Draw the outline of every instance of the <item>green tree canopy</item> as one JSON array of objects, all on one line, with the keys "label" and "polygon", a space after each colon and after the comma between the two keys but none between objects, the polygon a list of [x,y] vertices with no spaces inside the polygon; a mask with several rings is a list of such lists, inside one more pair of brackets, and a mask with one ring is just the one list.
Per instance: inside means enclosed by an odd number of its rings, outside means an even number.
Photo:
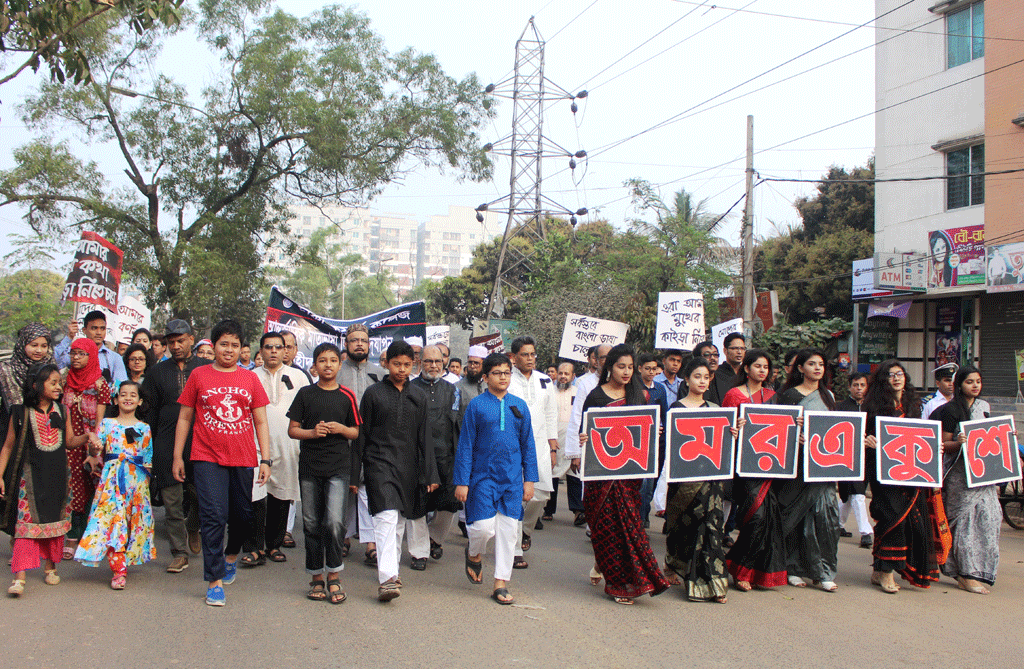
[{"label": "green tree canopy", "polygon": [[73,309],[71,304],[61,304],[60,300],[66,278],[51,271],[39,269],[25,269],[0,276],[0,347],[11,347],[15,341],[17,331],[29,322],[41,322],[56,331],[71,319]]},{"label": "green tree canopy", "polygon": [[[256,271],[253,251],[279,232],[288,202],[360,204],[415,166],[450,167],[463,177],[489,177],[490,166],[478,144],[477,129],[492,113],[475,75],[457,81],[444,73],[435,58],[409,49],[390,54],[364,15],[329,5],[302,19],[278,10],[264,13],[255,1],[205,2],[193,26],[204,43],[222,58],[221,75],[195,99],[167,73],[150,73],[162,36],[124,30],[89,53],[94,84],[73,90],[46,84],[22,106],[26,122],[41,132],[63,126],[87,143],[108,142],[117,147],[128,181],[122,184],[107,182],[95,164],[76,155],[62,141],[44,136],[14,151],[16,166],[0,173],[0,205],[24,206],[36,242],[64,248],[82,226],[95,229],[125,250],[126,277],[140,284],[151,305],[167,304],[173,317],[186,317],[206,310],[205,297],[213,293],[233,295],[235,278]],[[190,262],[203,255],[221,225],[249,244],[240,254],[221,254],[219,268],[201,276],[205,291],[189,290]]]}]

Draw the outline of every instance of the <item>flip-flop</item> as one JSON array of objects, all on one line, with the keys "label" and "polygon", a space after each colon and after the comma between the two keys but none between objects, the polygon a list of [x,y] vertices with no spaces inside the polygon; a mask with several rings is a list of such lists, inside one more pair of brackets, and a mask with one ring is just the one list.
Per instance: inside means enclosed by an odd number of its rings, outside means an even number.
[{"label": "flip-flop", "polygon": [[468,545],[465,550],[465,565],[467,577],[472,584],[482,584],[482,560],[479,562],[474,562],[469,559]]},{"label": "flip-flop", "polygon": [[[493,591],[491,597],[493,600],[502,605],[510,605],[515,601],[506,588],[498,588]],[[501,599],[504,597],[508,599]]]}]

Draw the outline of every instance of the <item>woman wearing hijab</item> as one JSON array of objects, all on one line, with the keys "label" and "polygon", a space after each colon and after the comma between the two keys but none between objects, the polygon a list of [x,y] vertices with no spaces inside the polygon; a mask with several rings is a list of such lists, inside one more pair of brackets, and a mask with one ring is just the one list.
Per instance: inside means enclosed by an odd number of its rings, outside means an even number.
[{"label": "woman wearing hijab", "polygon": [[[33,365],[41,363],[54,364],[51,334],[49,329],[41,323],[30,323],[22,328],[18,333],[12,357],[0,364],[0,420],[2,424],[0,431],[6,431],[10,411],[13,406],[23,403],[23,387],[28,375],[29,368]],[[0,434],[0,440],[4,435]]]},{"label": "woman wearing hijab", "polygon": [[[86,435],[86,444],[68,448],[68,457],[71,474],[70,481],[72,496],[72,523],[64,553],[64,559],[72,560],[78,541],[85,529],[95,490],[93,471],[98,475],[103,463],[97,457],[102,447],[96,434],[98,425],[102,421],[106,407],[111,401],[110,387],[102,376],[96,345],[92,340],[82,337],[71,342],[70,363],[64,383],[64,392],[62,403],[66,408],[74,437]],[[84,470],[87,463],[91,471]]]}]

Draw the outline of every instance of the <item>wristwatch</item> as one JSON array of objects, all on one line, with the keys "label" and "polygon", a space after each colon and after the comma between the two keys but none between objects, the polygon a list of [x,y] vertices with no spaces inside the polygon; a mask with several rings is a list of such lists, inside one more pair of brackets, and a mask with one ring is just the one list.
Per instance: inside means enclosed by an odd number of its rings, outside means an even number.
[{"label": "wristwatch", "polygon": [[261,465],[267,465],[268,467],[272,467],[273,465],[273,460],[271,459],[261,459],[259,463]]}]

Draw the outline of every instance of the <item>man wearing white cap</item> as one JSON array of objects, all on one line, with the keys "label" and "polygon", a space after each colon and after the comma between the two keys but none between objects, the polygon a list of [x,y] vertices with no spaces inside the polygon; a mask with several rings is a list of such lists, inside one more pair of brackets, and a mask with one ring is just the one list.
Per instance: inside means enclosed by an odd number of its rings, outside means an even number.
[{"label": "man wearing white cap", "polygon": [[933,412],[950,401],[954,393],[954,378],[958,368],[958,364],[950,362],[935,368],[934,373],[936,388],[936,392],[924,398],[922,408],[921,418],[928,419]]}]

